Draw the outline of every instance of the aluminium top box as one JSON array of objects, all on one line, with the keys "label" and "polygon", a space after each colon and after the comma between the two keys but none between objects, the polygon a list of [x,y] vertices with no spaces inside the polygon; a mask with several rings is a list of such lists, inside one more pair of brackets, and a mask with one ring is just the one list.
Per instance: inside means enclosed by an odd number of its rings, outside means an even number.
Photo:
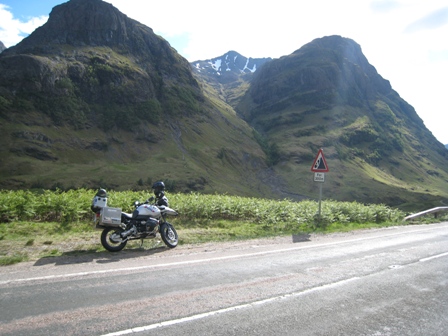
[{"label": "aluminium top box", "polygon": [[107,207],[107,198],[105,197],[95,196],[92,202],[92,207],[97,208],[102,208]]},{"label": "aluminium top box", "polygon": [[107,226],[116,226],[118,227],[121,223],[121,208],[117,208],[105,207],[101,210],[100,221],[100,225]]}]

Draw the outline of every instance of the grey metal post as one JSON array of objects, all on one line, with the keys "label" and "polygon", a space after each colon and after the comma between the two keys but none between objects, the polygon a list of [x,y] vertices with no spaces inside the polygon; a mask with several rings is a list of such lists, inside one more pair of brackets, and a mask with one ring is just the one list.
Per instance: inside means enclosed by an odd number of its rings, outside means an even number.
[{"label": "grey metal post", "polygon": [[319,183],[320,187],[319,188],[319,201],[318,216],[320,222],[321,219],[321,208],[322,192],[322,184],[324,183]]}]

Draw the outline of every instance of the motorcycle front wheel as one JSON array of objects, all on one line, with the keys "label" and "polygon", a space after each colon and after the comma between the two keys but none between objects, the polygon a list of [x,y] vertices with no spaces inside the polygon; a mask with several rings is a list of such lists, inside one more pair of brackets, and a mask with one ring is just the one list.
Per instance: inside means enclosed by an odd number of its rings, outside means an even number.
[{"label": "motorcycle front wheel", "polygon": [[107,250],[111,252],[116,252],[120,251],[126,246],[127,242],[127,240],[123,241],[124,240],[120,237],[120,233],[124,231],[121,228],[107,227],[102,231],[101,238],[101,243],[103,247]]},{"label": "motorcycle front wheel", "polygon": [[163,223],[160,228],[160,234],[163,241],[169,248],[173,248],[177,246],[178,242],[178,235],[174,227],[169,223]]}]

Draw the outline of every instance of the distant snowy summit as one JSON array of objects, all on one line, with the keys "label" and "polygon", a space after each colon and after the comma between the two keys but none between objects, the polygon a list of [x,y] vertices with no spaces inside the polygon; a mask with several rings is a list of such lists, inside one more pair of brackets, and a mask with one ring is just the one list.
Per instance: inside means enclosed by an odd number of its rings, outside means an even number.
[{"label": "distant snowy summit", "polygon": [[234,51],[230,51],[223,55],[212,59],[192,62],[191,63],[193,70],[199,73],[203,76],[214,76],[226,78],[232,78],[246,74],[252,74],[260,68],[265,63],[273,59],[270,58],[247,58]]}]

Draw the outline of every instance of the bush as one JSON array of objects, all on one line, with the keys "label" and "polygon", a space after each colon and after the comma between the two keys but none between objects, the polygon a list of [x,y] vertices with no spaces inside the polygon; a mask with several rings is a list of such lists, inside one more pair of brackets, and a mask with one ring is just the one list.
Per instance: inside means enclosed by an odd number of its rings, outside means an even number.
[{"label": "bush", "polygon": [[[274,200],[255,198],[224,195],[207,195],[196,193],[185,194],[177,193],[167,193],[171,207],[178,211],[179,215],[176,221],[192,227],[193,223],[226,220],[251,222],[260,226],[265,226],[279,231],[290,230],[310,231],[319,227],[316,222],[316,215],[318,211],[318,202],[309,200],[297,202],[288,200]],[[96,191],[85,189],[62,191],[58,190],[54,191],[46,190],[38,192],[26,191],[0,191],[0,218],[2,222],[25,220],[38,221],[54,221],[66,223],[91,220],[92,214],[90,206]],[[336,223],[347,225],[351,223],[394,223],[401,222],[405,214],[400,210],[391,208],[385,205],[366,205],[355,202],[338,202],[329,200],[322,202],[322,211],[320,222],[329,225]],[[112,190],[108,192],[108,205],[112,207],[118,207],[129,213],[135,200],[143,201],[151,197],[152,193],[146,190],[140,191],[128,191],[116,192]]]}]

